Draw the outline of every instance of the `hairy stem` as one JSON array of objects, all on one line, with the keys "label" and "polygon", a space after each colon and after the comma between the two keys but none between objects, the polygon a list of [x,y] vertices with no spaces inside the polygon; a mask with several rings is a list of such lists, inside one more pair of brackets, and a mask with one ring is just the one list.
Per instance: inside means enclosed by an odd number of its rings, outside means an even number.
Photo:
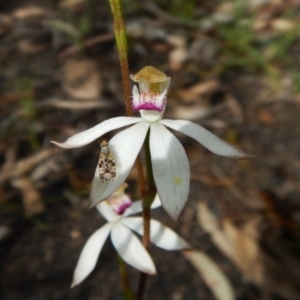
[{"label": "hairy stem", "polygon": [[128,116],[133,116],[133,111],[131,107],[131,95],[129,77],[129,72],[127,52],[127,40],[126,29],[122,13],[121,5],[119,0],[109,0],[110,6],[112,11],[114,22],[114,30],[115,36],[118,52],[120,64],[122,79],[122,84],[125,101],[126,112]]}]

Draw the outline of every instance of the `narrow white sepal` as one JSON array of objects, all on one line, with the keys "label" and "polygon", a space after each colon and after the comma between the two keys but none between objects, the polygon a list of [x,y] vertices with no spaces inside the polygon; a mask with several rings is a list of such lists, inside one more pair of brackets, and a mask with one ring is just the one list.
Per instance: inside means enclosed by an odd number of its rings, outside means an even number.
[{"label": "narrow white sepal", "polygon": [[122,184],[124,182],[130,171],[142,146],[147,132],[149,127],[149,123],[145,122],[141,122],[136,124],[129,128],[122,131],[113,137],[109,142],[110,151],[113,155],[115,159],[116,169],[116,178],[112,181],[104,182],[100,181],[99,174],[99,167],[97,166],[94,176],[91,191],[91,197],[92,205],[96,205],[96,204],[112,195]]},{"label": "narrow white sepal", "polygon": [[156,269],[152,260],[150,256],[141,243],[137,237],[127,228],[120,223],[116,223],[112,229],[111,235],[111,239],[113,244],[117,251],[125,262],[139,270],[145,273],[152,274],[150,275],[156,274]]},{"label": "narrow white sepal", "polygon": [[[178,250],[189,249],[192,247],[180,237],[174,231],[157,221],[152,219],[150,222],[150,235],[151,241],[157,246],[166,250]],[[122,224],[123,224],[130,229],[142,235],[143,235],[143,219],[140,217],[129,217],[121,220]]]},{"label": "narrow white sepal", "polygon": [[[138,213],[140,213],[142,210],[142,201],[138,200],[140,201],[137,201],[133,202],[131,206],[125,210],[123,216],[127,216],[132,215]],[[161,203],[159,198],[157,194],[151,206],[151,209],[153,209],[157,208],[161,206]]]},{"label": "narrow white sepal", "polygon": [[174,232],[174,231],[157,221],[152,219],[150,222],[151,241],[157,246],[166,250],[178,250],[189,249],[192,247]]},{"label": "narrow white sepal", "polygon": [[119,128],[137,123],[142,121],[142,118],[130,117],[115,117],[117,118],[112,118],[104,121],[97,125],[89,129],[74,135],[62,143],[54,142],[56,141],[50,141],[54,144],[62,148],[68,149],[80,147],[88,144],[92,142],[106,133]]},{"label": "narrow white sepal", "polygon": [[161,206],[161,202],[158,195],[157,194],[152,204],[151,205],[151,209],[153,209],[157,208]]},{"label": "narrow white sepal", "polygon": [[150,148],[154,179],[158,192],[159,197],[163,206],[170,216],[176,221],[177,221],[187,201],[189,191],[190,173],[188,158],[183,147],[176,137],[163,126],[159,123],[152,123],[150,130]]},{"label": "narrow white sepal", "polygon": [[248,154],[224,141],[203,127],[195,123],[189,121],[183,120],[168,120],[164,119],[159,122],[170,128],[180,132],[196,140],[209,150],[214,153],[218,155],[230,157],[235,158],[246,158],[251,156]]},{"label": "narrow white sepal", "polygon": [[96,206],[96,207],[102,216],[109,222],[114,222],[118,220],[122,216],[117,215],[113,209],[111,207],[106,201],[103,201]]},{"label": "narrow white sepal", "polygon": [[109,234],[113,224],[111,223],[107,223],[102,227],[92,234],[86,243],[81,253],[74,272],[73,282],[72,283],[71,288],[81,283],[93,270],[95,266],[104,243],[107,238],[108,234]]},{"label": "narrow white sepal", "polygon": [[123,214],[124,217],[138,213],[140,213],[142,210],[142,201],[138,200],[140,201],[137,201],[133,202],[131,206],[127,208]]}]

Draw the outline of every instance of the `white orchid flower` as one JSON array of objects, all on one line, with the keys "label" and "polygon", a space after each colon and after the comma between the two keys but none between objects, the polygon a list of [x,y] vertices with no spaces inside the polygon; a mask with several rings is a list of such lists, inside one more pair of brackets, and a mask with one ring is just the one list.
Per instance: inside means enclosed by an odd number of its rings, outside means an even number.
[{"label": "white orchid flower", "polygon": [[52,142],[61,148],[77,148],[88,144],[99,138],[108,132],[126,126],[133,125],[114,136],[109,142],[110,150],[115,159],[116,169],[116,176],[113,181],[102,182],[99,177],[99,165],[94,176],[91,193],[91,199],[93,206],[113,194],[125,180],[129,173],[144,142],[148,130],[150,130],[150,148],[154,179],[160,199],[164,208],[174,220],[178,219],[186,203],[189,191],[190,173],[188,158],[182,145],[178,140],[166,127],[178,131],[195,139],[213,153],[223,156],[235,158],[244,158],[249,156],[242,151],[222,140],[201,126],[192,122],[184,120],[172,120],[162,119],[166,104],[166,96],[170,83],[170,78],[155,68],[148,66],[130,78],[139,84],[139,91],[137,85],[133,87],[132,109],[140,111],[141,117],[116,117],[105,121],[87,130],[72,136],[63,143]]},{"label": "white orchid flower", "polygon": [[[142,211],[142,202],[138,201],[132,203],[126,194],[112,196],[112,198],[116,197],[118,202],[114,199],[102,202],[96,206],[101,215],[107,220],[106,224],[92,234],[86,243],[80,255],[74,274],[73,281],[71,287],[78,285],[93,271],[105,241],[110,233],[112,243],[123,260],[127,263],[141,271],[150,274],[156,274],[156,268],[150,256],[140,241],[132,231],[143,234],[143,221],[142,217],[128,217],[128,216]],[[150,239],[155,245],[166,250],[181,250],[191,248],[188,243],[183,240],[173,231],[155,220],[150,220]],[[158,197],[156,197],[151,207],[152,209],[160,206],[161,204]],[[130,202],[131,206],[128,205]]]}]

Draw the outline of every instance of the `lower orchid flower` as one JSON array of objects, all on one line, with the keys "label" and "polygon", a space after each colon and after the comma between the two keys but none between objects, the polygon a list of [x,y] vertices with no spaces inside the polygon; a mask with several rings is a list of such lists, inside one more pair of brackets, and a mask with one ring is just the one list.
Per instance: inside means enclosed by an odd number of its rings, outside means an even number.
[{"label": "lower orchid flower", "polygon": [[[74,274],[73,281],[71,287],[78,285],[93,271],[105,241],[110,234],[112,243],[120,256],[128,264],[145,273],[152,274],[156,274],[156,268],[149,254],[140,241],[132,231],[142,235],[143,233],[143,221],[142,217],[128,217],[131,215],[142,211],[142,201],[131,202],[128,196],[124,193],[117,193],[96,206],[101,215],[107,220],[106,224],[92,234],[86,243],[80,255]],[[188,243],[181,238],[173,231],[156,220],[150,220],[150,237],[152,242],[157,246],[166,250],[181,250],[191,248]],[[161,204],[157,195],[151,207],[153,209],[159,207]]]},{"label": "lower orchid flower", "polygon": [[[139,90],[135,85],[133,91],[132,108],[140,112],[141,117],[117,117],[104,121],[96,126],[71,137],[63,143],[52,142],[58,146],[64,148],[77,148],[88,144],[110,131],[127,126],[133,125],[114,136],[109,142],[110,151],[114,159],[116,173],[114,172],[113,180],[101,181],[99,175],[102,169],[97,166],[92,185],[91,196],[92,204],[95,205],[113,194],[126,179],[144,142],[148,131],[151,131],[149,140],[153,173],[158,194],[164,208],[174,220],[178,219],[186,203],[189,191],[190,173],[188,158],[182,145],[178,140],[167,128],[175,130],[193,138],[209,150],[218,155],[234,158],[243,158],[250,157],[246,153],[222,140],[201,126],[192,122],[184,120],[172,120],[162,119],[166,104],[166,95],[171,79],[155,68],[148,66],[130,78],[139,83]],[[112,178],[110,173],[107,178]]]}]

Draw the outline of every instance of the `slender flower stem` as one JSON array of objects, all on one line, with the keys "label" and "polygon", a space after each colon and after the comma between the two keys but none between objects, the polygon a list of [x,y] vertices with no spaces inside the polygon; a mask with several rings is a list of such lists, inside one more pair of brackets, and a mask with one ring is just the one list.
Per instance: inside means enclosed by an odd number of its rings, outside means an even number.
[{"label": "slender flower stem", "polygon": [[128,116],[133,116],[133,111],[131,105],[131,94],[129,78],[129,72],[127,52],[127,40],[126,29],[122,13],[121,5],[119,0],[109,0],[113,16],[114,22],[114,30],[119,57],[121,70],[122,80],[123,91],[125,99],[126,112]]},{"label": "slender flower stem", "polygon": [[142,162],[139,154],[136,159],[135,166],[137,168],[138,174],[138,178],[140,190],[141,198],[143,198],[145,196],[146,192],[146,182],[143,170],[143,167]]},{"label": "slender flower stem", "polygon": [[[142,202],[143,208],[143,244],[147,251],[149,251],[151,241],[150,238],[150,231],[151,209],[151,205],[153,202],[157,192],[156,187],[154,180],[151,160],[151,156],[149,143],[150,131],[148,131],[145,140],[144,144],[145,154],[146,168],[147,172],[148,186],[145,196],[143,198],[143,204]],[[143,297],[146,288],[146,284],[148,275],[142,272],[140,275],[139,285],[137,295],[137,300],[141,300]]]},{"label": "slender flower stem", "polygon": [[[126,111],[127,116],[133,116],[133,111],[131,105],[131,93],[129,77],[129,72],[127,52],[127,40],[126,29],[123,16],[122,11],[120,0],[109,0],[110,6],[112,11],[114,22],[114,30],[117,47],[119,57],[122,79],[122,84],[125,101],[125,105]],[[143,197],[146,191],[145,181],[145,177],[143,172],[143,168],[140,156],[138,156],[136,160],[136,166],[138,173],[139,183],[141,195]]]},{"label": "slender flower stem", "polygon": [[121,277],[123,292],[125,300],[132,300],[134,299],[134,295],[129,282],[128,278],[126,265],[122,258],[118,255],[117,256],[119,265],[119,269]]},{"label": "slender flower stem", "polygon": [[146,289],[147,280],[148,276],[146,273],[140,273],[139,285],[137,293],[136,300],[142,300],[143,298],[144,293]]}]

